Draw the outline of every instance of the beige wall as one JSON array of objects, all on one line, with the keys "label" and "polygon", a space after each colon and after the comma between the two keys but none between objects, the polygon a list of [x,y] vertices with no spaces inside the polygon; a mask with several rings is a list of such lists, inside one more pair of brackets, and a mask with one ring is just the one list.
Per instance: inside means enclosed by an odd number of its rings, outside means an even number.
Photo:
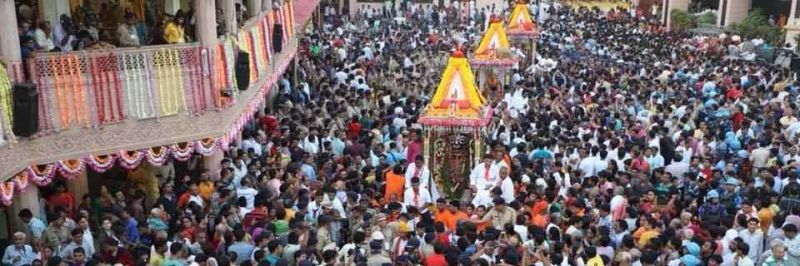
[{"label": "beige wall", "polygon": [[[718,14],[718,26],[729,26],[735,23],[740,21],[746,17],[750,9],[750,0],[721,0],[718,8],[719,12],[724,12],[725,21],[723,22],[719,20],[723,17],[723,13]],[[724,2],[727,1],[727,7],[723,10]]]}]

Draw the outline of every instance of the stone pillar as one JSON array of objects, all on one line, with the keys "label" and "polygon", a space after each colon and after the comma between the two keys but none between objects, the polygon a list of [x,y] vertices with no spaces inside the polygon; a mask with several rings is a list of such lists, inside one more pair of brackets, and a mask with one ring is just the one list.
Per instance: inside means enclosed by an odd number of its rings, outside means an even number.
[{"label": "stone pillar", "polygon": [[[62,14],[71,15],[70,5],[69,1],[59,0],[39,0],[40,16],[42,18],[49,21],[53,27],[60,22],[60,17]],[[8,1],[6,0],[2,0],[3,2]]]},{"label": "stone pillar", "polygon": [[717,25],[722,27],[729,26],[742,20],[746,17],[750,10],[750,0],[720,0],[719,5],[718,12]]},{"label": "stone pillar", "polygon": [[224,158],[224,153],[221,149],[217,149],[212,155],[203,157],[203,164],[206,169],[208,169],[212,180],[217,180],[220,178],[221,162]]},{"label": "stone pillar", "polygon": [[201,44],[202,46],[207,47],[213,46],[217,44],[216,23],[216,6],[214,0],[194,0],[194,6],[196,21],[196,29],[197,39]]},{"label": "stone pillar", "polygon": [[790,14],[785,27],[786,31],[786,38],[785,42],[792,44],[795,48],[798,45],[800,45],[795,39],[796,36],[800,35],[800,9],[800,4],[798,0],[792,0],[790,10]]},{"label": "stone pillar", "polygon": [[261,6],[261,11],[265,11],[272,10],[273,2],[273,0],[263,0]]},{"label": "stone pillar", "polygon": [[671,30],[671,16],[672,10],[679,9],[677,10],[688,11],[690,2],[689,0],[662,0],[662,23],[667,26],[667,30]]},{"label": "stone pillar", "polygon": [[181,1],[179,0],[165,0],[164,3],[165,13],[167,14],[174,15],[177,11],[181,9]]},{"label": "stone pillar", "polygon": [[41,208],[39,199],[40,197],[38,187],[31,181],[25,191],[22,192],[16,191],[12,204],[9,209],[9,216],[11,222],[12,232],[20,231],[24,231],[25,227],[23,222],[19,218],[17,214],[23,209],[30,209],[34,216],[46,221],[40,214]]},{"label": "stone pillar", "polygon": [[247,9],[248,13],[250,16],[250,18],[258,16],[259,15],[262,9],[261,4],[262,4],[262,0],[248,0],[247,3]]},{"label": "stone pillar", "polygon": [[216,5],[222,7],[225,24],[225,31],[227,34],[231,34],[235,35],[238,31],[238,27],[236,18],[235,1],[227,0],[217,0]]},{"label": "stone pillar", "polygon": [[80,201],[85,194],[89,193],[89,187],[87,171],[85,170],[72,180],[67,181],[66,184],[67,191],[72,192],[76,202],[80,202]]},{"label": "stone pillar", "polygon": [[20,42],[17,27],[17,21],[14,0],[0,0],[0,60],[7,65],[6,66],[9,76],[13,81],[22,81],[24,78],[20,46]]}]

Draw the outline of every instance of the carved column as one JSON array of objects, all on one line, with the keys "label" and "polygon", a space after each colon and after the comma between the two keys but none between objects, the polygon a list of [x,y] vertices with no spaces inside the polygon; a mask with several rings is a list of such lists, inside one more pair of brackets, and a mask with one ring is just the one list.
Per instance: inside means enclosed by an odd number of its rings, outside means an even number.
[{"label": "carved column", "polygon": [[203,157],[203,164],[206,169],[208,169],[212,180],[219,180],[221,167],[221,162],[224,158],[224,154],[221,149],[217,149],[212,155]]},{"label": "carved column", "polygon": [[75,198],[76,202],[80,202],[80,201],[85,194],[89,193],[89,187],[87,171],[85,170],[72,180],[66,182],[67,191],[72,192],[74,198]]},{"label": "carved column", "polygon": [[28,186],[25,191],[16,193],[11,205],[8,209],[13,232],[20,231],[24,231],[25,227],[24,223],[19,219],[18,214],[21,209],[28,209],[32,212],[34,216],[46,221],[45,217],[42,216],[41,210],[39,190],[37,186],[31,182]]},{"label": "carved column", "polygon": [[6,66],[10,78],[15,81],[22,81],[24,78],[24,74],[20,46],[20,41],[17,26],[17,20],[14,0],[0,0],[0,58]]},{"label": "carved column", "polygon": [[262,0],[248,0],[247,5],[247,10],[250,17],[251,18],[256,16],[260,13],[262,9],[261,4],[262,4]]},{"label": "carved column", "polygon": [[688,11],[689,6],[690,2],[689,0],[662,0],[662,23],[667,26],[667,30],[671,30],[671,16],[672,10],[676,10]]},{"label": "carved column", "polygon": [[717,23],[718,26],[729,26],[740,21],[746,17],[750,9],[750,0],[720,0],[719,3]]},{"label": "carved column", "polygon": [[238,29],[238,25],[237,25],[235,5],[236,5],[235,1],[229,0],[217,0],[217,5],[221,7],[223,11],[223,14],[225,23],[225,27],[226,33],[235,35]]},{"label": "carved column", "polygon": [[787,19],[787,23],[785,27],[786,31],[786,42],[791,44],[796,47],[799,43],[795,40],[796,36],[800,35],[800,9],[800,4],[798,0],[792,0],[791,5],[789,18]]}]

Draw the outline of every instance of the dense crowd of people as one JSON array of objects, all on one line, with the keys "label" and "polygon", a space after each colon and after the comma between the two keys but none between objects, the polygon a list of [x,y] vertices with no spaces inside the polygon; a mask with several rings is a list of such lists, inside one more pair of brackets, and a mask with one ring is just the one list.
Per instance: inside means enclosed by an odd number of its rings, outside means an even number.
[{"label": "dense crowd of people", "polygon": [[509,85],[480,88],[488,97],[495,114],[486,137],[489,151],[468,176],[460,177],[471,186],[463,195],[452,195],[430,178],[422,151],[422,129],[416,122],[438,83],[448,56],[455,47],[468,51],[479,41],[487,16],[496,10],[474,10],[465,15],[458,7],[422,8],[412,4],[401,9],[360,9],[352,19],[336,14],[336,8],[324,8],[324,24],[302,37],[297,76],[285,75],[278,83],[279,96],[272,107],[260,112],[220,163],[220,172],[207,170],[214,167],[197,163],[159,176],[157,200],[136,189],[104,188],[99,199],[87,195],[79,199],[60,184],[48,199],[45,220],[37,210],[22,210],[17,214],[27,224],[25,232],[16,233],[1,262],[12,265],[444,265],[800,265],[800,199],[797,101],[798,85],[783,68],[728,56],[738,46],[734,38],[708,38],[663,31],[657,22],[631,16],[625,11],[575,10],[552,3],[534,8],[540,31],[536,64],[519,64],[511,74]]},{"label": "dense crowd of people", "polygon": [[[149,45],[176,44],[194,41],[194,30],[195,24],[194,9],[183,10],[179,9],[174,13],[166,13],[157,9],[160,5],[145,0],[139,10],[133,10],[129,7],[123,8],[117,3],[110,2],[101,4],[98,10],[92,9],[91,5],[80,5],[73,8],[69,14],[60,14],[58,21],[49,21],[40,14],[38,3],[32,1],[15,1],[18,21],[18,31],[22,50],[23,58],[28,58],[37,52],[48,52],[71,51],[90,49],[109,49],[117,47],[137,47]],[[235,6],[237,21],[243,21],[254,13],[248,14],[246,8],[238,2]],[[225,23],[221,8],[217,8],[217,33],[223,36]]]}]

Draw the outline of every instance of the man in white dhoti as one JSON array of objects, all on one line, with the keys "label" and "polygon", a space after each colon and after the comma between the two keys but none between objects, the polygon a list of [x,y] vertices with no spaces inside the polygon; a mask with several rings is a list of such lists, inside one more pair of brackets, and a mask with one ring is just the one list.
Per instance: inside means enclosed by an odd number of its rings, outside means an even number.
[{"label": "man in white dhoti", "polygon": [[418,155],[413,163],[409,164],[406,170],[405,176],[406,182],[406,189],[410,188],[412,184],[412,178],[417,177],[420,181],[420,188],[429,192],[433,201],[436,201],[440,196],[438,189],[429,169],[424,162],[424,158],[422,155]]},{"label": "man in white dhoti", "polygon": [[431,195],[427,189],[421,189],[420,183],[420,179],[416,177],[411,179],[411,186],[405,190],[404,197],[404,204],[407,206],[411,206],[415,207],[420,210],[427,204],[433,202]]},{"label": "man in white dhoti", "polygon": [[500,180],[498,176],[498,167],[494,164],[492,164],[492,158],[489,154],[484,157],[483,163],[476,165],[470,173],[470,188],[473,194],[473,198],[472,202],[474,206],[479,206],[483,205],[486,206],[490,205],[492,201],[491,192],[492,188],[498,184]]}]

